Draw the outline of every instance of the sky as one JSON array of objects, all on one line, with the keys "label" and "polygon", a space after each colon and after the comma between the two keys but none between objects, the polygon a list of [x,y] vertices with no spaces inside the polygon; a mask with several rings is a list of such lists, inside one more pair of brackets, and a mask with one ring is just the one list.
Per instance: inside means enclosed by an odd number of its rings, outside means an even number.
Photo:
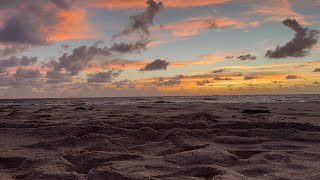
[{"label": "sky", "polygon": [[320,0],[271,0],[267,1],[251,0],[118,0],[1,0],[0,7],[0,98],[55,98],[78,97],[151,96],[182,96],[227,95],[288,94],[320,94],[320,46],[319,42],[320,19]]}]

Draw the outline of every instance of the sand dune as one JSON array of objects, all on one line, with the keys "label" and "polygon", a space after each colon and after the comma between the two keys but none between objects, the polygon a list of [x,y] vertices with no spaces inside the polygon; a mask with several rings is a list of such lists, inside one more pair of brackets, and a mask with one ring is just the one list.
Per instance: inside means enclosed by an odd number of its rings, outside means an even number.
[{"label": "sand dune", "polygon": [[229,179],[320,179],[320,103],[291,103],[245,104],[174,103],[157,103],[122,105],[109,105],[93,106],[85,105],[63,106],[0,106],[0,179],[41,179],[52,180],[56,179],[123,180],[160,179]]}]

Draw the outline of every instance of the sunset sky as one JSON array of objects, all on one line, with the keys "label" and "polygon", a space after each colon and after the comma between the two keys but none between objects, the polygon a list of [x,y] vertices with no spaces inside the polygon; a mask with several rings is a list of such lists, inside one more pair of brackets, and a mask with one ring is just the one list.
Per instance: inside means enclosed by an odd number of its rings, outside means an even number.
[{"label": "sunset sky", "polygon": [[320,47],[318,35],[320,28],[320,0],[270,0],[266,1],[256,0],[165,0],[159,1],[147,0],[1,0],[0,7],[0,98],[86,97],[117,96],[202,95],[275,94],[320,94]]}]

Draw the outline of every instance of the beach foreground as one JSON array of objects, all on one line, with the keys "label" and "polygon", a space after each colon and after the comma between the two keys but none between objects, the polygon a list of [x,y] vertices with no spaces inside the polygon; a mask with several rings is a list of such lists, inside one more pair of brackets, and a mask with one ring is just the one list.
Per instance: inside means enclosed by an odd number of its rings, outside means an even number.
[{"label": "beach foreground", "polygon": [[102,105],[96,106],[88,105],[42,106],[0,106],[0,178],[5,179],[71,179],[99,179],[121,180],[148,179],[274,179],[320,179],[320,102],[300,103],[221,104],[199,103],[168,103],[162,101],[145,104],[117,105]]}]

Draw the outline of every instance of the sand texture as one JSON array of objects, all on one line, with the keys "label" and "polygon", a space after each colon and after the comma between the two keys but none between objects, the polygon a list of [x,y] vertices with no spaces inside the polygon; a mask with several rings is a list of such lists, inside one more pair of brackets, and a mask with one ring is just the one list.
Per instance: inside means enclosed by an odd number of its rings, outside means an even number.
[{"label": "sand texture", "polygon": [[194,180],[225,179],[229,180],[246,179],[307,179],[316,180],[320,179],[320,102],[301,103],[239,104],[177,103],[157,102],[158,103],[122,105],[102,105],[98,106],[84,105],[54,106],[0,106],[0,179],[23,179],[32,180],[36,179],[53,180],[59,179],[74,180],[80,179],[97,180],[124,180],[173,179]]}]

